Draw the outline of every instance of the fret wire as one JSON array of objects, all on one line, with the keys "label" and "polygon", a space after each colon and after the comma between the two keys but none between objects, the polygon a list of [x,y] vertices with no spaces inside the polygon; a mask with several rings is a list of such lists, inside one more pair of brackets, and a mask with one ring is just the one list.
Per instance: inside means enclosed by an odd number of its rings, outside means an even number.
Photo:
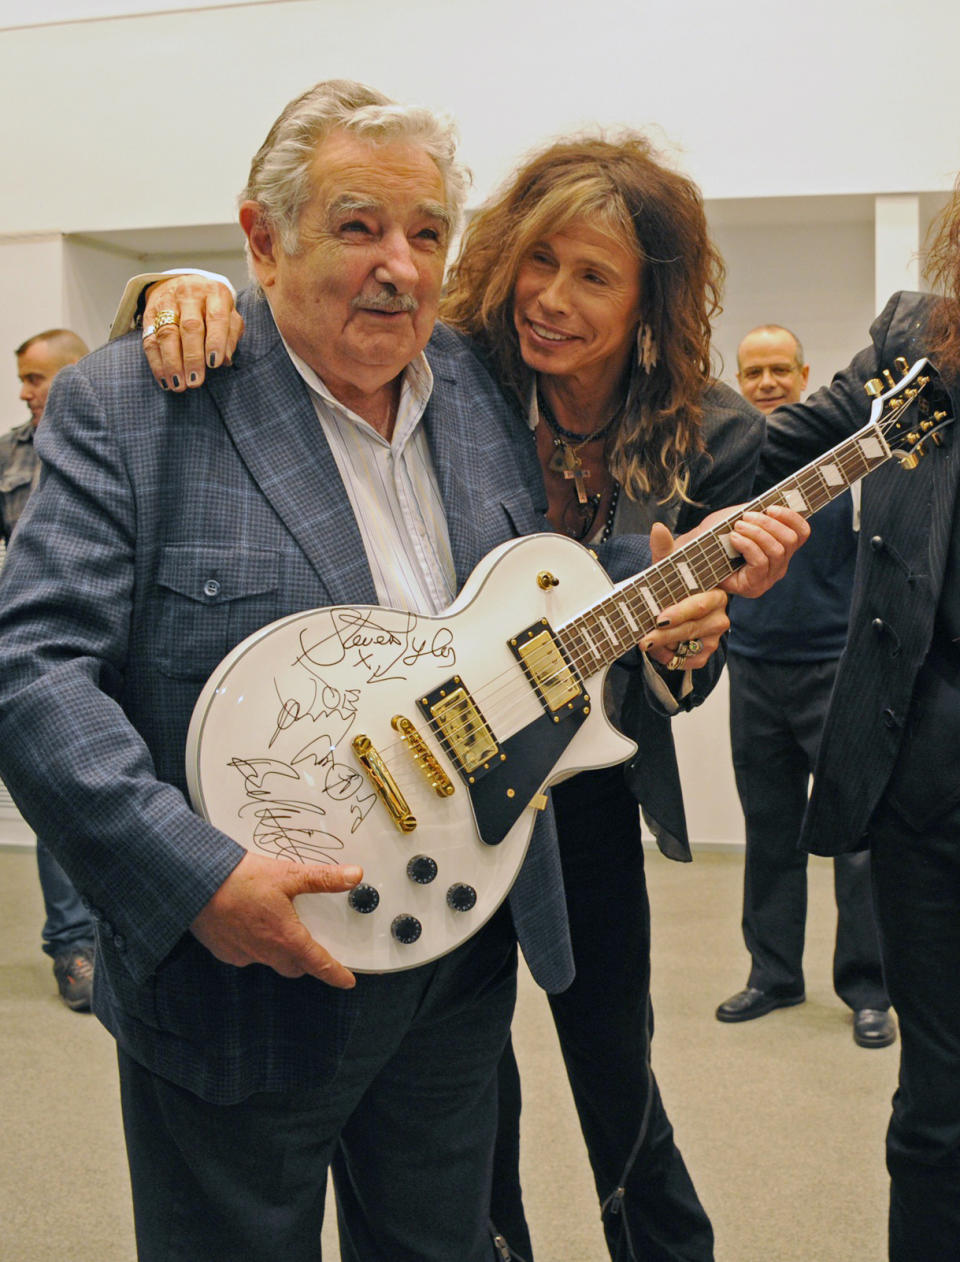
[{"label": "fret wire", "polygon": [[[657,625],[644,594],[648,593],[658,609],[676,603],[694,591],[712,589],[744,563],[729,553],[720,538],[731,530],[738,513],[639,575],[556,632],[572,663],[580,673],[591,674],[639,641]],[[809,517],[859,479],[890,458],[882,445],[878,456],[865,454],[861,442],[876,430],[872,428],[846,440],[791,477],[785,479],[743,507],[741,512],[764,511],[774,505],[793,507],[798,495],[804,504],[801,515]],[[834,466],[843,480],[842,486],[828,480],[823,470],[828,464]],[[639,629],[632,629],[619,604],[624,601]],[[690,588],[680,566],[688,567],[696,586]],[[601,614],[610,630],[598,619]]]}]

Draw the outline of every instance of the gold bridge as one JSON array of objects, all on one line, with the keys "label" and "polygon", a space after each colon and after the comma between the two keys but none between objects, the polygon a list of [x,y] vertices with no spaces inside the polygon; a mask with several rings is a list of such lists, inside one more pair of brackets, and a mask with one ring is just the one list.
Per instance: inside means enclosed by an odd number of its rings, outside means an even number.
[{"label": "gold bridge", "polygon": [[367,736],[360,734],[353,739],[352,745],[355,755],[368,776],[378,795],[383,802],[399,830],[405,833],[412,832],[417,826],[417,820],[410,810],[409,806],[382,758]]},{"label": "gold bridge", "polygon": [[455,786],[428,747],[414,724],[405,716],[397,715],[391,719],[391,725],[401,736],[412,756],[414,761],[426,778],[434,792],[441,797],[451,796],[455,791]]}]

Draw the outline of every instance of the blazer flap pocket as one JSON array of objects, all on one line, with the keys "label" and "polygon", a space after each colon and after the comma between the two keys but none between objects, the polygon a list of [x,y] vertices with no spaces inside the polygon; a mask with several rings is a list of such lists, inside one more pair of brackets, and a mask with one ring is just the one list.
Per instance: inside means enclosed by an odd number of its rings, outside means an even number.
[{"label": "blazer flap pocket", "polygon": [[278,587],[279,557],[273,550],[241,549],[196,545],[170,545],[163,550],[158,571],[158,584],[187,598],[209,606],[228,602],[273,591]]},{"label": "blazer flap pocket", "polygon": [[543,530],[544,526],[544,519],[537,511],[530,496],[524,492],[513,491],[500,494],[499,501],[512,524],[517,535],[525,535]]}]

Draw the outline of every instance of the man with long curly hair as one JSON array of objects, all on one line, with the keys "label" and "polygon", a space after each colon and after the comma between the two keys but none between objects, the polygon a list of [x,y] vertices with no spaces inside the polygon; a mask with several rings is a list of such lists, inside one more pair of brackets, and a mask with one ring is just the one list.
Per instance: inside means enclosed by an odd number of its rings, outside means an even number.
[{"label": "man with long curly hair", "polygon": [[[960,563],[960,436],[947,427],[912,471],[892,461],[864,482],[858,566],[847,645],[822,738],[802,843],[819,853],[869,847],[883,960],[890,997],[899,1017],[902,1044],[900,1074],[887,1137],[887,1164],[891,1176],[890,1255],[892,1262],[954,1262],[960,1254],[960,864]],[[871,327],[871,344],[806,403],[780,409],[771,416],[762,472],[769,482],[858,429],[866,420],[870,402],[862,386],[904,359],[930,358],[946,389],[937,410],[960,415],[960,181],[935,227],[926,272],[937,294],[897,293]]]}]

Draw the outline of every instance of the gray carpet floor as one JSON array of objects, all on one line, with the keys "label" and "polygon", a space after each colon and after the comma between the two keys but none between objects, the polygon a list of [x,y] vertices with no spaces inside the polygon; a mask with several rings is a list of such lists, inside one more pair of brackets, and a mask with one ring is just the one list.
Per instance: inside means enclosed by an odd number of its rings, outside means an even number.
[{"label": "gray carpet floor", "polygon": [[[720,1025],[712,1016],[716,1004],[744,984],[748,967],[739,932],[742,856],[736,852],[700,852],[693,865],[676,865],[649,851],[647,860],[654,929],[654,1068],[684,1156],[717,1231],[717,1262],[883,1262],[887,1185],[883,1156],[884,1133],[898,1065],[898,1047],[866,1051],[853,1044],[850,1015],[831,990],[831,956],[835,925],[830,862],[811,860],[805,1004],[739,1026]],[[41,907],[32,853],[0,848],[0,1260],[11,1262],[132,1262],[135,1255],[111,1040],[93,1018],[69,1012],[58,1000],[48,961],[38,948]],[[544,999],[524,971],[514,1035],[525,1085],[523,1180],[538,1262],[606,1262],[591,1178]],[[337,1258],[332,1212],[324,1229],[324,1257]]]}]

